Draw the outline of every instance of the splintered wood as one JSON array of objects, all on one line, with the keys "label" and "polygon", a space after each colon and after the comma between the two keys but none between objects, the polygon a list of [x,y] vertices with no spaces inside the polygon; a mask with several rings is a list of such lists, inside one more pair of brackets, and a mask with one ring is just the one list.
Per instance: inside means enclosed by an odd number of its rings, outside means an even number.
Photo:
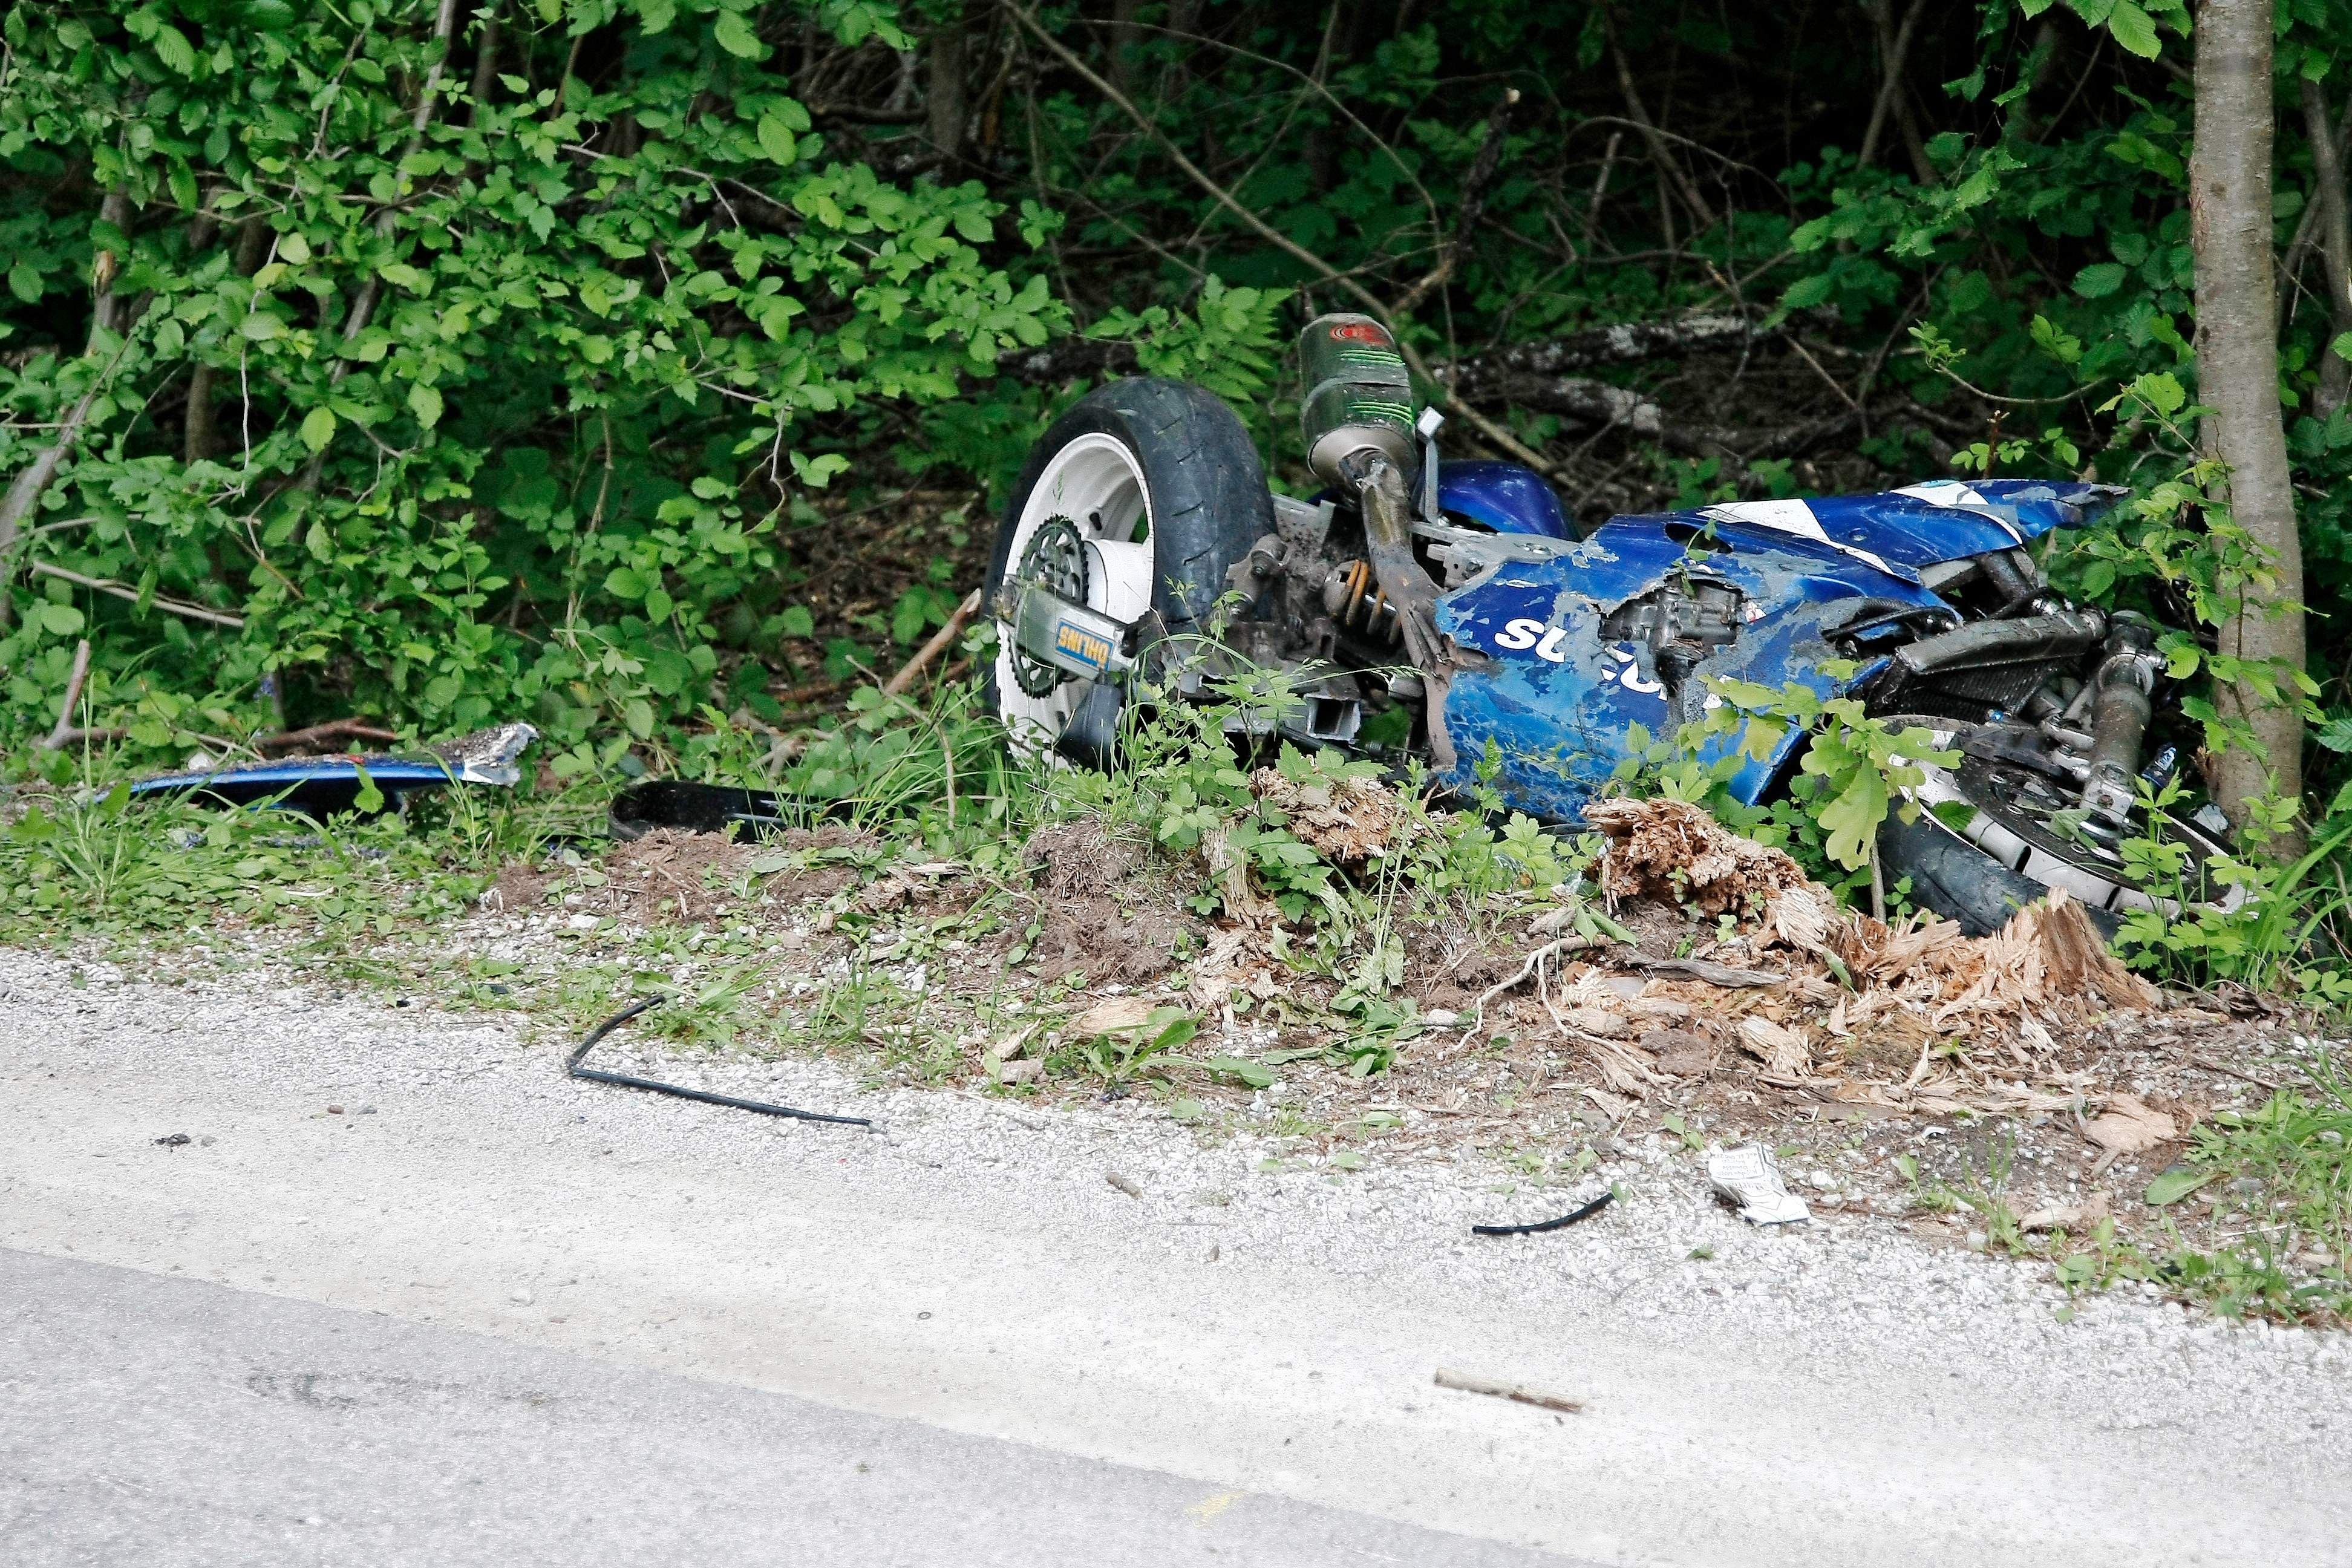
[{"label": "splintered wood", "polygon": [[[1956,923],[1917,912],[1889,922],[1843,909],[1784,853],[1738,837],[1689,802],[1655,799],[1595,802],[1584,815],[1606,842],[1594,873],[1612,909],[1651,899],[1738,921],[1738,934],[1699,953],[1780,975],[1780,984],[1727,994],[1694,982],[1649,982],[1643,1000],[1705,1000],[1698,1024],[1752,1059],[1763,1082],[1843,1101],[1927,1113],[2048,1111],[2084,1104],[2089,1086],[2060,1069],[2055,1041],[2101,1011],[2156,1009],[2160,995],[2112,955],[2080,904],[2056,889],[1983,940],[1965,937]],[[1587,1021],[1573,1031],[1591,1042],[1611,1090],[1638,1100],[1659,1062]],[[2118,1095],[2097,1123],[2116,1144],[2174,1135],[2166,1119]],[[1586,984],[1570,970],[1560,977],[1573,994]],[[1612,963],[1605,950],[1588,954],[1603,970]]]},{"label": "splintered wood", "polygon": [[1685,801],[1658,799],[1595,801],[1585,808],[1584,821],[1609,840],[1599,867],[1601,889],[1612,902],[1645,896],[1685,903],[1710,916],[1760,904],[1775,893],[1807,885],[1802,871],[1786,853],[1725,831],[1702,807]]},{"label": "splintered wood", "polygon": [[1289,831],[1338,865],[1353,868],[1400,847],[1400,832],[1412,833],[1417,821],[1409,811],[1403,795],[1378,779],[1342,776],[1318,777],[1304,782],[1296,782],[1273,767],[1256,769],[1248,781],[1252,795],[1286,815]]}]

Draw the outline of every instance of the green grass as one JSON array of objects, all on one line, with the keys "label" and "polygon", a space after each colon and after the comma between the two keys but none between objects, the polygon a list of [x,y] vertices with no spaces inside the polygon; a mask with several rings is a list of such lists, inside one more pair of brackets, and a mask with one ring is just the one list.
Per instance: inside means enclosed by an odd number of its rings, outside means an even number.
[{"label": "green grass", "polygon": [[2323,1056],[2311,1070],[2310,1089],[2282,1088],[2256,1110],[2221,1112],[2195,1130],[2185,1170],[2162,1175],[2150,1187],[2149,1201],[2166,1206],[2210,1196],[2214,1200],[2213,1220],[2231,1240],[2209,1249],[2177,1246],[2161,1270],[2179,1289],[2224,1316],[2254,1315],[2341,1321],[2352,1317],[2352,1088],[2332,1059]]}]

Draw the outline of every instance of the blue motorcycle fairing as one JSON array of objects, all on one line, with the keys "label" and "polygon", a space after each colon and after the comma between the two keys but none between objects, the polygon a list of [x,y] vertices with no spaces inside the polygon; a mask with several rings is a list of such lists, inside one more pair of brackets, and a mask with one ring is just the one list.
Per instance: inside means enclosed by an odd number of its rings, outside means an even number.
[{"label": "blue motorcycle fairing", "polygon": [[[1497,546],[1497,563],[1438,599],[1437,627],[1485,661],[1448,681],[1442,713],[1457,761],[1444,783],[1466,792],[1492,745],[1499,764],[1493,784],[1508,805],[1540,817],[1572,821],[1634,749],[1628,739],[1635,726],[1665,740],[1712,705],[1705,677],[1738,678],[1771,688],[1800,681],[1826,699],[1853,688],[1874,667],[1834,679],[1821,667],[1833,656],[1822,630],[1856,617],[1912,611],[1949,613],[1944,603],[1901,568],[1881,570],[1833,543],[1738,520],[1717,520],[1711,541],[1695,514],[1615,519],[1570,549]],[[1743,595],[1742,624],[1732,642],[1711,652],[1683,687],[1685,710],[1674,710],[1646,643],[1604,641],[1603,622],[1622,605],[1659,589],[1677,573],[1729,584]],[[1791,734],[1768,758],[1745,762],[1730,785],[1735,797],[1752,804],[1769,789],[1801,738]],[[1712,741],[1703,756],[1728,755],[1733,740]]]},{"label": "blue motorcycle fairing", "polygon": [[[1974,481],[1932,479],[1874,495],[1728,503],[1666,515],[1698,525],[1736,521],[1834,546],[1868,564],[1911,570],[2014,547],[2060,528],[2081,526],[2113,506],[2125,488],[2073,480],[1996,479]],[[1552,489],[1534,471],[1516,464],[1483,460],[1444,463],[1440,470],[1441,510],[1505,533],[1566,539],[1574,537]]]},{"label": "blue motorcycle fairing", "polygon": [[1493,460],[1441,461],[1439,471],[1439,501],[1442,511],[1463,517],[1500,532],[1535,535],[1565,540],[1575,537],[1554,490],[1538,474],[1522,465]]}]

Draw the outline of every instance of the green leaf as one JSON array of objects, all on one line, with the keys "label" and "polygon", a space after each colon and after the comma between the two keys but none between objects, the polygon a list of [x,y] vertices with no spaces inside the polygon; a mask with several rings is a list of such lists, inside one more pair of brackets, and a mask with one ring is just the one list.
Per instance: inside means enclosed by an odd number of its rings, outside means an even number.
[{"label": "green leaf", "polygon": [[804,483],[814,488],[825,488],[833,476],[847,469],[850,461],[839,453],[824,453],[812,459],[796,450],[788,455],[796,476]]},{"label": "green leaf", "polygon": [[336,416],[325,406],[312,408],[302,421],[299,429],[301,439],[313,454],[321,453],[333,439],[337,427]]},{"label": "green leaf", "polygon": [[1834,859],[1849,869],[1856,869],[1869,863],[1870,846],[1886,817],[1890,799],[1885,777],[1867,764],[1861,765],[1833,800],[1819,815],[1820,825],[1831,834],[1823,848]]},{"label": "green leaf", "polygon": [[2160,1173],[2145,1190],[2144,1200],[2152,1206],[2166,1206],[2187,1196],[2214,1179],[2219,1172],[2176,1169]]},{"label": "green leaf", "polygon": [[792,132],[781,120],[772,115],[762,115],[757,125],[757,137],[761,150],[771,161],[780,165],[790,165],[797,159],[797,144]]},{"label": "green leaf", "polygon": [[10,268],[8,277],[10,289],[19,300],[28,304],[37,304],[43,296],[42,273],[28,260],[20,257]]},{"label": "green leaf", "polygon": [[83,630],[85,619],[81,611],[71,605],[45,602],[37,606],[42,624],[50,634],[62,637],[77,636]]},{"label": "green leaf", "polygon": [[630,700],[624,707],[623,715],[624,722],[631,734],[641,740],[649,739],[653,734],[656,723],[656,716],[650,704],[643,698]]},{"label": "green leaf", "polygon": [[799,638],[809,638],[814,636],[814,625],[812,612],[805,605],[794,605],[784,609],[780,616],[779,628],[782,636]]},{"label": "green leaf", "polygon": [[152,42],[158,59],[169,69],[181,76],[192,75],[195,65],[195,53],[187,37],[174,26],[166,24],[159,26]]},{"label": "green leaf", "polygon": [[2117,292],[2128,277],[2128,270],[2123,265],[2114,262],[2103,262],[2086,266],[2077,274],[2073,285],[2074,290],[2085,300],[2105,298]]},{"label": "green leaf", "polygon": [[1206,1065],[1212,1072],[1233,1078],[1254,1089],[1262,1089],[1271,1086],[1276,1080],[1276,1075],[1271,1068],[1258,1062],[1229,1055],[1219,1055],[1211,1058]]},{"label": "green leaf", "polygon": [[642,600],[647,592],[648,583],[635,569],[619,566],[609,573],[604,583],[604,591],[617,598],[628,601]]},{"label": "green leaf", "polygon": [[766,52],[750,24],[740,13],[729,11],[720,13],[714,26],[714,37],[720,47],[738,58],[757,60]]},{"label": "green leaf", "polygon": [[2161,416],[2168,416],[2179,410],[2187,401],[2186,391],[2171,374],[2159,372],[2137,377],[2133,384],[2133,390]]},{"label": "green leaf", "polygon": [[359,813],[372,815],[382,811],[386,802],[379,787],[374,784],[363,763],[354,763],[353,767],[361,786],[354,799],[354,807]]},{"label": "green leaf", "polygon": [[2124,49],[2144,59],[2155,59],[2160,52],[2160,44],[2153,21],[2134,0],[2116,0],[2107,20],[2108,31]]},{"label": "green leaf", "polygon": [[434,387],[419,383],[411,385],[407,399],[409,407],[420,424],[428,430],[437,426],[444,410],[444,400],[440,392]]}]

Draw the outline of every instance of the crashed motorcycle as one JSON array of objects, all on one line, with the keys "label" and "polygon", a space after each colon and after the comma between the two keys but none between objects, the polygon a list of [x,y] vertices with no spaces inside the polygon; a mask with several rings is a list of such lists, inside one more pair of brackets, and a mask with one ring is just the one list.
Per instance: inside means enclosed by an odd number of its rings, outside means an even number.
[{"label": "crashed motorcycle", "polygon": [[[1016,744],[1087,766],[1109,763],[1129,708],[1202,694],[1223,658],[1287,671],[1300,699],[1280,738],[1393,761],[1418,755],[1438,785],[1466,795],[1483,764],[1506,804],[1549,822],[1571,824],[1633,750],[1636,730],[1671,738],[1716,701],[1715,678],[1862,698],[1869,714],[1927,729],[1957,764],[1925,766],[1915,813],[1892,813],[1880,838],[1881,867],[1919,902],[1980,935],[2056,887],[2110,925],[2125,912],[2226,896],[2204,884],[2206,861],[2224,853],[2218,812],[2147,822],[2139,786],[2169,783],[2179,752],[2151,744],[2152,720],[2168,693],[2158,626],[2140,616],[2074,605],[2052,590],[2029,546],[2052,531],[2089,522],[2125,493],[2111,485],[2030,479],[1929,480],[1876,495],[1739,502],[1612,520],[1581,537],[1540,475],[1509,462],[1440,460],[1438,413],[1416,407],[1405,365],[1386,329],[1369,317],[1339,314],[1309,322],[1300,340],[1306,461],[1325,490],[1312,501],[1275,494],[1242,422],[1199,385],[1150,377],[1112,382],[1082,399],[1034,447],[1001,522],[985,593],[998,628],[992,698]],[[1729,781],[1733,796],[1754,805],[1788,787],[1804,738],[1793,731]],[[2187,870],[2164,888],[2136,883],[2123,847],[2154,831],[2184,848]]]}]

